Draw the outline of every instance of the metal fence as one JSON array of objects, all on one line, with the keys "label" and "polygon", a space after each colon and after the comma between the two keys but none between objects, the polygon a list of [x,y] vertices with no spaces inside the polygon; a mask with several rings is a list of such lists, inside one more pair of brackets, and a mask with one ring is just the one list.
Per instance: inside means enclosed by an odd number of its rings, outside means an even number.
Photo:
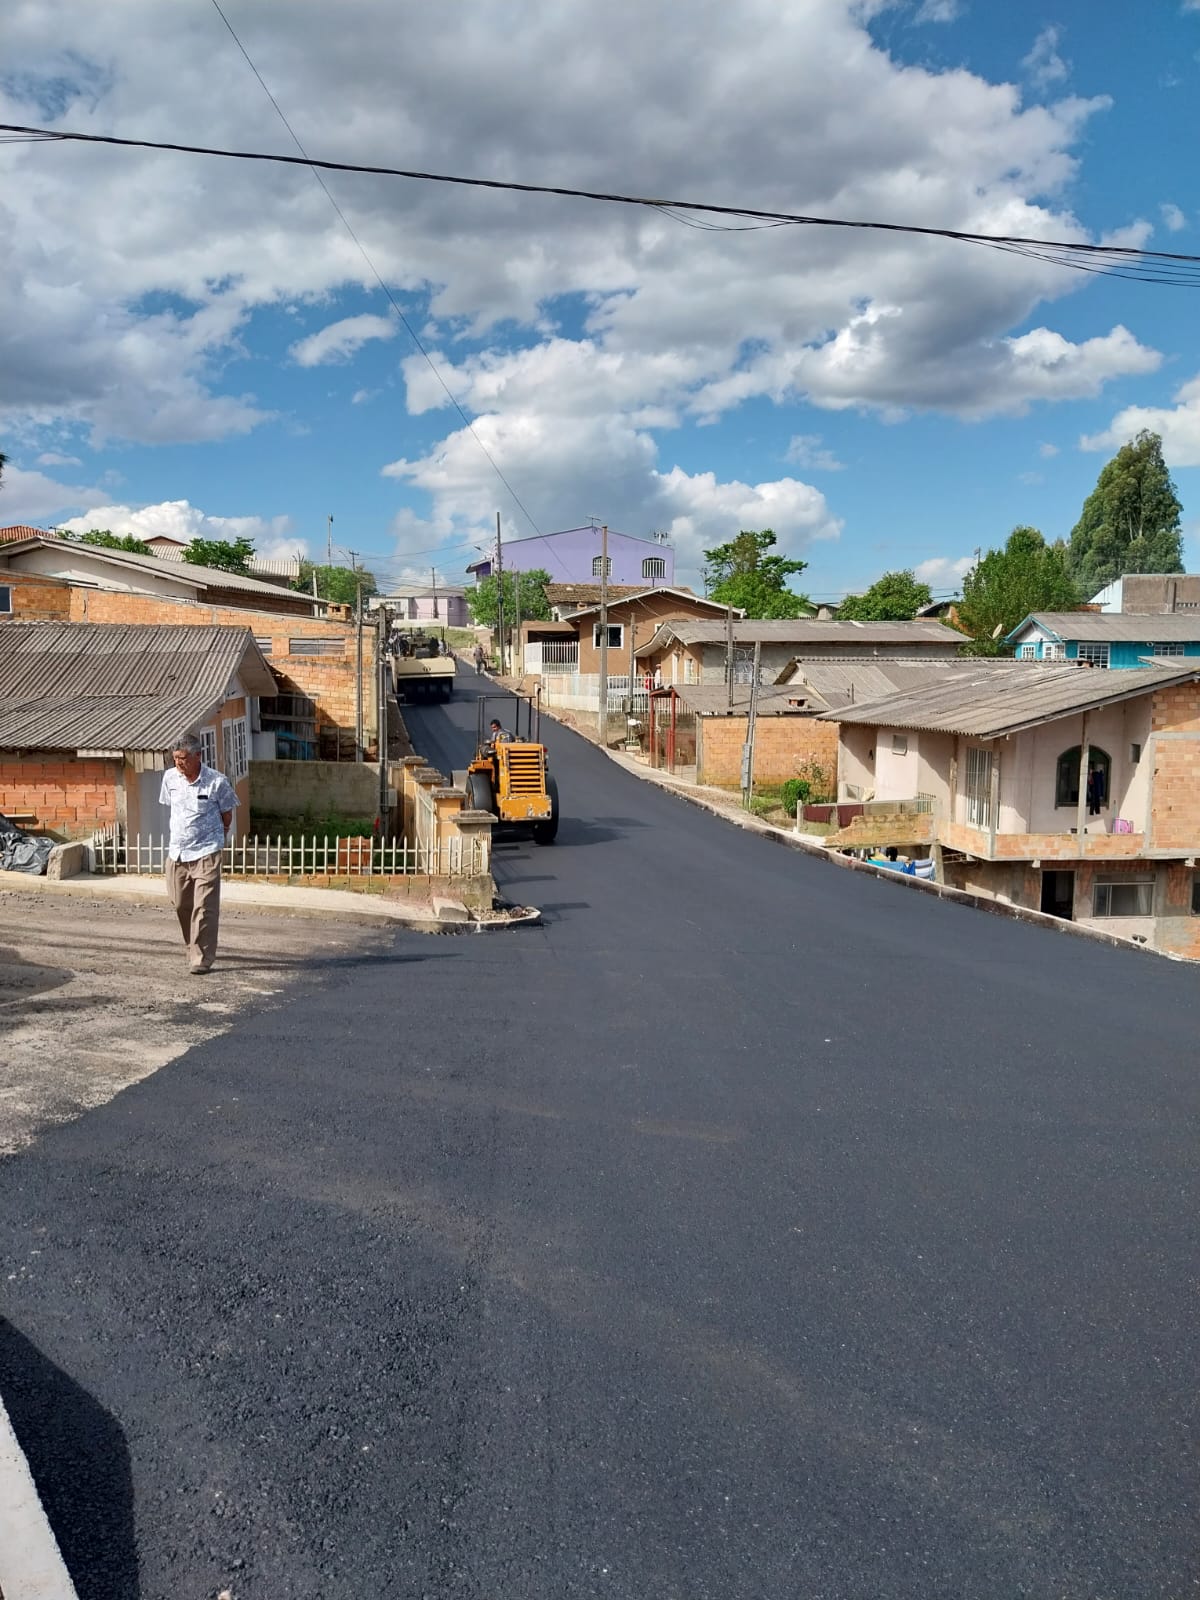
[{"label": "metal fence", "polygon": [[[542,703],[548,707],[579,710],[596,711],[599,699],[600,679],[598,674],[584,674],[543,669],[541,683]],[[641,678],[635,676],[631,690],[629,675],[609,676],[607,702],[610,715],[626,712],[634,717],[645,717],[648,711],[648,693]]]},{"label": "metal fence", "polygon": [[[455,837],[433,845],[368,837],[280,836],[273,837],[245,835],[226,844],[222,854],[222,871],[231,876],[307,876],[312,875],[364,877],[415,875],[447,877],[479,876],[488,870],[488,845],[482,838]],[[125,835],[118,829],[108,829],[89,840],[94,872],[101,874],[155,875],[165,872],[168,841],[167,835]]]}]

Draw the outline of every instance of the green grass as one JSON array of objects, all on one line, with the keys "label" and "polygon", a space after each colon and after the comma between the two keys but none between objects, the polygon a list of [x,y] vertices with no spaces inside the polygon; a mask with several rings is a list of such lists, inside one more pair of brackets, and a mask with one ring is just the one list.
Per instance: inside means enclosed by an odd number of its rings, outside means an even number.
[{"label": "green grass", "polygon": [[329,841],[339,838],[370,837],[374,831],[374,819],[350,818],[337,814],[320,817],[290,816],[262,816],[255,814],[252,818],[252,833],[262,838],[312,838]]}]

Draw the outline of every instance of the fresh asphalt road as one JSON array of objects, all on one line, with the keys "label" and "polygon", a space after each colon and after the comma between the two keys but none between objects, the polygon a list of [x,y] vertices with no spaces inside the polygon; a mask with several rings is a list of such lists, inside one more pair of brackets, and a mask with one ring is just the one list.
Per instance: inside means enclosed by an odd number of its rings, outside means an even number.
[{"label": "fresh asphalt road", "polygon": [[[317,961],[287,997],[0,1167],[1,1382],[85,1600],[293,1600],[575,1600],[1086,1600],[1181,1600],[1196,1587],[1196,970],[955,906],[777,847],[636,780],[569,732],[543,725],[565,801],[558,846],[505,846],[499,867],[508,895],[543,907],[545,926],[483,937],[392,937],[373,955]],[[419,744],[442,765],[462,765],[475,713],[459,702],[412,716]]]}]

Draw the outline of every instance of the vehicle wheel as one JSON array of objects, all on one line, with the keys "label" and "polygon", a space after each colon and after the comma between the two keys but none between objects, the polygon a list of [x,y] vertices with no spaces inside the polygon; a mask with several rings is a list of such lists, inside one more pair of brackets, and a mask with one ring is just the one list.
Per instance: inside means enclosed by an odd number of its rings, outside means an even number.
[{"label": "vehicle wheel", "polygon": [[492,782],[489,776],[482,772],[470,772],[467,781],[467,791],[471,809],[495,814],[495,805]]},{"label": "vehicle wheel", "polygon": [[549,845],[554,842],[558,831],[559,819],[559,798],[556,780],[552,777],[547,777],[547,793],[550,797],[552,808],[550,820],[533,824],[532,836],[535,843],[539,845]]}]

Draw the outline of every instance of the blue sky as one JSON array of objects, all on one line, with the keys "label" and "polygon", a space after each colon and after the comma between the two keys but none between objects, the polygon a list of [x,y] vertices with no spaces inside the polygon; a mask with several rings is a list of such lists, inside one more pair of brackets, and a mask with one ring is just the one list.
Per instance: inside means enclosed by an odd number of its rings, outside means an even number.
[{"label": "blue sky", "polygon": [[[182,157],[20,143],[0,145],[0,215],[8,266],[0,292],[0,447],[9,455],[0,521],[253,537],[264,551],[323,550],[326,527],[386,580],[428,571],[458,582],[498,511],[514,538],[531,529],[479,446],[482,440],[541,532],[600,518],[630,533],[671,532],[681,579],[699,584],[700,550],[746,527],[774,526],[785,549],[810,563],[799,586],[832,598],[901,565],[948,591],[969,559],[1023,521],[1065,536],[1106,458],[1140,425],[1160,429],[1184,505],[1190,564],[1200,564],[1200,306],[1194,291],[1091,277],[967,246],[824,230],[702,232],[659,214],[363,178],[331,178],[335,196],[475,429],[467,432],[310,175]],[[231,0],[226,13],[312,154],[970,230],[1126,242],[1200,254],[1200,205],[1194,161],[1200,88],[1200,0],[1152,0],[1133,26],[1120,6],[971,0],[748,0],[686,12],[661,0],[568,0],[516,27],[501,0],[468,2],[450,40],[429,7],[354,0],[289,2]],[[288,138],[207,0],[163,8],[148,0],[27,0],[0,19],[0,120],[223,146],[286,150]]]}]

